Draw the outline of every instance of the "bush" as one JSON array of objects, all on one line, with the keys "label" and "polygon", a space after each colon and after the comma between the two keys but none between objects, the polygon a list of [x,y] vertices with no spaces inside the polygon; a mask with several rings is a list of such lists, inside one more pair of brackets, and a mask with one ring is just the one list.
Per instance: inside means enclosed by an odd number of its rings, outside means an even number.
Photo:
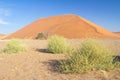
[{"label": "bush", "polygon": [[67,52],[68,46],[67,40],[63,37],[54,35],[53,37],[52,35],[48,41],[48,48],[47,46],[48,51],[55,53],[63,53]]},{"label": "bush", "polygon": [[91,39],[88,39],[84,41],[83,42],[79,48],[74,52],[73,53],[68,55],[68,59],[66,60],[61,61],[59,66],[59,70],[64,73],[77,73],[90,71],[95,70],[105,70],[114,69],[114,68],[119,66],[117,65],[116,67],[116,62],[114,65],[113,60],[113,55],[111,50],[110,50],[102,44],[99,42],[95,40]]},{"label": "bush", "polygon": [[45,33],[41,32],[40,34],[39,32],[36,38],[37,39],[47,39],[48,37],[48,33]]},{"label": "bush", "polygon": [[40,39],[44,38],[44,33],[38,33],[37,37],[36,38],[36,39]]},{"label": "bush", "polygon": [[23,52],[27,50],[27,47],[25,45],[21,44],[19,40],[15,39],[12,39],[12,40],[8,42],[4,49],[1,51],[4,53],[14,53]]}]

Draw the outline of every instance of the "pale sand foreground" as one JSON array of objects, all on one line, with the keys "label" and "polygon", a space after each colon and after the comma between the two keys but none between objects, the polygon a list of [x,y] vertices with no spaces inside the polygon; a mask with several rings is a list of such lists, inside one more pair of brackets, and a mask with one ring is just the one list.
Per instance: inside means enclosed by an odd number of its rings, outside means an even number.
[{"label": "pale sand foreground", "polygon": [[[120,80],[120,69],[119,69],[112,71],[107,72],[101,71],[78,74],[63,74],[58,72],[56,68],[56,63],[60,60],[65,58],[66,57],[62,54],[55,54],[47,53],[43,50],[46,48],[47,42],[48,41],[40,40],[27,40],[22,42],[26,44],[30,47],[30,49],[29,51],[25,53],[13,54],[0,54],[0,80]],[[120,40],[112,40],[108,39],[110,40],[104,40],[105,43],[111,47],[117,47],[112,50],[115,50],[118,55],[120,51],[118,48],[120,47]],[[7,41],[0,41],[0,48],[4,47]],[[79,44],[79,41],[81,40],[74,41],[74,40],[70,42],[73,44]],[[102,39],[101,41],[103,41]]]}]

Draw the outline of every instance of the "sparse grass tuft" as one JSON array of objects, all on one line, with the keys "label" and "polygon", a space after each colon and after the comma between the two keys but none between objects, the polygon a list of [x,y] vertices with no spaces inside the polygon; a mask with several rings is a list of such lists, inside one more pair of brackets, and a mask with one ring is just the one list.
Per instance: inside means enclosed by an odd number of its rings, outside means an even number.
[{"label": "sparse grass tuft", "polygon": [[59,70],[63,73],[78,73],[90,71],[95,70],[108,70],[113,69],[117,67],[120,67],[119,62],[115,63],[117,62],[113,63],[113,58],[114,60],[113,56],[112,51],[96,40],[92,39],[86,39],[81,45],[78,49],[70,54],[68,54],[68,59],[66,60],[61,61],[59,66]]},{"label": "sparse grass tuft", "polygon": [[4,53],[17,53],[27,51],[27,47],[21,43],[20,42],[20,41],[16,39],[12,39],[12,40],[8,42],[4,49],[1,51]]},{"label": "sparse grass tuft", "polygon": [[53,36],[51,36],[48,42],[48,48],[47,46],[48,51],[55,53],[66,53],[69,45],[67,42],[67,40],[63,37],[55,35]]}]

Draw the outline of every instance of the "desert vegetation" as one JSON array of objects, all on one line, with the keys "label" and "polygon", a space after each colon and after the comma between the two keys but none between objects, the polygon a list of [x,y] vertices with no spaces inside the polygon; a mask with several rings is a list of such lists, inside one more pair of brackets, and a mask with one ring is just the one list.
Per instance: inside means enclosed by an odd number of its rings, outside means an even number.
[{"label": "desert vegetation", "polygon": [[67,60],[62,60],[60,63],[59,67],[59,71],[61,71],[63,73],[78,73],[91,71],[96,70],[110,70],[115,68],[120,67],[120,63],[116,60],[113,54],[112,50],[111,50],[107,47],[98,41],[94,39],[85,39],[82,43],[77,49],[73,48],[69,48],[68,45],[69,45],[66,40],[65,38],[57,36],[53,36],[49,39],[48,46],[48,50],[54,53],[68,53],[66,54],[67,56]]},{"label": "desert vegetation", "polygon": [[7,44],[1,51],[1,53],[16,53],[23,52],[27,51],[27,46],[21,43],[20,40],[16,39],[11,39],[13,40],[10,40]]},{"label": "desert vegetation", "polygon": [[[0,54],[0,67],[1,65],[0,72],[1,70],[0,80],[18,80],[25,79],[23,80],[29,79],[29,80],[33,79],[49,80],[49,79],[54,80],[61,80],[61,78],[64,80],[68,80],[66,79],[73,80],[88,80],[86,79],[97,80],[120,80],[120,75],[119,77],[120,72],[119,68],[120,68],[119,60],[118,62],[119,57],[117,58],[115,58],[116,55],[110,50],[114,47],[113,51],[114,50],[118,52],[116,53],[119,53],[119,43],[120,43],[119,39],[104,39],[100,40],[100,39],[95,40],[91,39],[87,40],[85,39],[73,40],[69,40],[64,38],[66,42],[66,44],[72,46],[72,48],[67,47],[67,51],[63,52],[63,54],[49,53],[43,50],[48,48],[49,41],[48,40],[3,40],[0,41],[0,49],[5,49],[6,46],[12,41],[13,41],[11,44],[13,43],[15,47],[16,46],[14,43],[14,42],[18,41],[20,45],[26,44],[29,48],[29,52],[24,52],[21,54],[16,54],[20,52],[16,52],[15,54],[7,53],[3,52],[6,54]],[[110,49],[105,46],[112,46]],[[71,74],[62,74],[64,73],[73,73]],[[107,77],[105,76],[108,76],[107,79],[103,79]],[[59,38],[60,38],[60,36],[56,36]],[[49,40],[52,38],[50,36]],[[37,50],[35,49],[39,49],[39,51]],[[82,73],[85,72],[84,74]],[[103,43],[104,41],[104,45]]]},{"label": "desert vegetation", "polygon": [[69,45],[66,38],[60,36],[54,35],[55,36],[51,36],[48,41],[48,45],[47,50],[54,53],[66,53],[68,51]]},{"label": "desert vegetation", "polygon": [[45,38],[45,34],[42,32],[38,33],[38,34],[36,38],[37,39],[44,39]]},{"label": "desert vegetation", "polygon": [[[120,63],[116,57],[114,55],[113,51],[107,47],[102,43],[95,39],[84,39],[80,45],[79,46],[79,47],[74,46],[70,45],[70,44],[66,38],[59,36],[56,35],[52,36],[48,39],[47,50],[52,53],[57,54],[63,53],[65,56],[65,61],[64,59],[59,61],[59,63],[61,64],[57,65],[58,69],[61,73],[79,73],[92,71],[97,70],[105,70],[105,71],[113,69],[118,68],[120,67]],[[27,46],[26,46],[20,42],[21,41],[17,39],[13,39],[8,42],[7,43],[5,47],[1,50],[1,53],[16,53],[23,52],[27,51]]]}]

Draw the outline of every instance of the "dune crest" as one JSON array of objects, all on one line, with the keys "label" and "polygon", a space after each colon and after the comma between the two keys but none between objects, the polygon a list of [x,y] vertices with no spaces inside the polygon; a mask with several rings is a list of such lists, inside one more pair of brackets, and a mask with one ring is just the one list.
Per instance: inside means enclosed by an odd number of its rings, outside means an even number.
[{"label": "dune crest", "polygon": [[83,38],[120,38],[120,36],[117,35],[97,25],[96,25],[89,21],[81,17],[74,15],[62,15],[60,16],[56,16],[45,18],[39,19],[32,23],[17,31],[6,37],[5,39],[18,38],[23,38],[21,39],[28,38],[35,39],[38,33],[43,32],[47,34],[49,35],[47,36],[56,35],[54,34],[59,35],[64,36],[64,37],[72,39]]}]

